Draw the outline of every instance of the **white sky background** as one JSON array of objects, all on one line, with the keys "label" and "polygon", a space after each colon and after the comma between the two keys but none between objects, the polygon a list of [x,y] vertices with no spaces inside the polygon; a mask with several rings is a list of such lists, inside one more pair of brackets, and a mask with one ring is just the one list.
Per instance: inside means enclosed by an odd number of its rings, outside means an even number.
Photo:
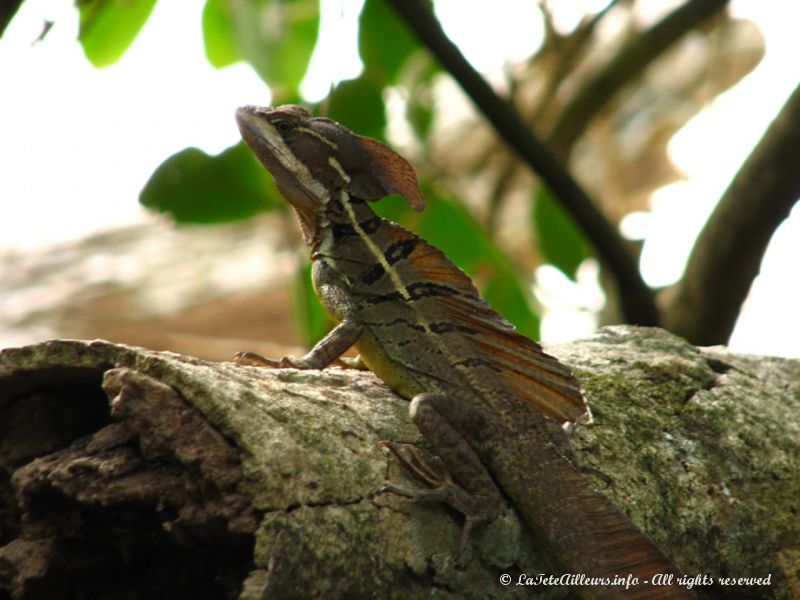
[{"label": "white sky background", "polygon": [[[170,154],[192,145],[214,154],[239,140],[232,113],[239,104],[269,104],[268,90],[250,68],[242,64],[216,71],[204,59],[200,18],[204,0],[160,1],[136,41],[117,65],[97,71],[87,62],[77,42],[77,11],[64,0],[27,0],[0,42],[0,187],[0,252],[9,249],[27,250],[144,218],[136,197],[152,171]],[[800,40],[794,30],[800,19],[800,3],[732,0],[734,14],[756,20],[767,40],[767,56],[753,73],[688,124],[670,143],[671,157],[690,179],[659,190],[653,199],[654,217],[638,220],[640,230],[652,222],[643,257],[643,271],[648,283],[661,286],[678,278],[693,240],[721,193],[799,79]],[[800,251],[800,210],[796,209],[774,238],[731,341],[734,350],[800,357],[800,284],[794,274]],[[522,59],[536,47],[541,26],[529,0],[494,0],[488,13],[484,3],[437,0],[437,12],[449,34],[479,69],[496,70],[506,59]],[[360,0],[323,1],[323,32],[303,89],[307,97],[317,99],[327,91],[331,78],[353,77],[360,71],[354,32]],[[552,306],[542,329],[545,340],[561,340],[585,335],[591,322],[565,307]],[[545,271],[539,281],[558,297],[563,283]],[[43,18],[57,21],[43,43],[30,45],[41,31]],[[597,5],[597,1],[555,2],[563,6]],[[648,4],[663,9],[665,0],[649,0]]]}]

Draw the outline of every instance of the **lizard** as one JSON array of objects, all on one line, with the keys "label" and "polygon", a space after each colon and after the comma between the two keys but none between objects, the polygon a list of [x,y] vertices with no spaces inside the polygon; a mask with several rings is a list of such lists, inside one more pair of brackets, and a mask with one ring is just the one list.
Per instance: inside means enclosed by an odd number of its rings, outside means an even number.
[{"label": "lizard", "polygon": [[[494,521],[504,506],[504,492],[560,572],[585,575],[587,585],[576,585],[572,593],[581,598],[692,598],[693,594],[676,583],[682,572],[611,501],[595,490],[563,449],[568,445],[563,425],[573,424],[588,414],[587,404],[573,373],[537,343],[519,333],[482,299],[469,277],[436,248],[412,232],[376,215],[368,204],[393,193],[402,196],[417,212],[425,207],[415,170],[408,161],[380,141],[358,135],[333,120],[313,116],[304,106],[288,105],[277,107],[242,106],[235,115],[242,138],[273,177],[281,193],[296,212],[312,263],[312,279],[317,295],[337,325],[304,356],[270,359],[244,351],[233,359],[243,365],[279,368],[321,369],[333,363],[342,364],[342,354],[354,346],[360,354],[356,362],[364,365],[399,395],[410,400],[410,416],[446,470],[443,476],[435,473],[413,453],[407,458],[392,444],[386,446],[412,478],[426,485],[411,491],[389,485],[378,490],[449,505],[464,516],[459,556],[474,525]],[[638,577],[642,583],[659,574],[673,585],[613,586],[615,578]]]}]

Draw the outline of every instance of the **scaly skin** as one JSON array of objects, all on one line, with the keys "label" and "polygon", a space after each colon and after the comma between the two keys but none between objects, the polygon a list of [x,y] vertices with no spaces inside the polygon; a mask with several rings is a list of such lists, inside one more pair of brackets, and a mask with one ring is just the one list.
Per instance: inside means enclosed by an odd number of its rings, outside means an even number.
[{"label": "scaly skin", "polygon": [[333,121],[311,117],[303,107],[241,108],[236,115],[243,138],[274,177],[282,193],[297,211],[311,255],[313,279],[319,298],[339,324],[304,357],[273,361],[251,354],[239,355],[239,362],[273,367],[324,368],[354,345],[365,365],[400,395],[411,400],[410,415],[447,469],[449,478],[438,478],[413,455],[406,459],[395,447],[389,447],[409,473],[429,487],[409,492],[389,485],[384,490],[446,503],[465,514],[462,549],[473,525],[495,519],[503,504],[502,490],[517,508],[560,572],[601,579],[600,585],[577,585],[572,592],[580,598],[691,598],[695,595],[677,585],[658,587],[643,584],[628,589],[610,582],[632,575],[643,582],[660,573],[678,578],[680,571],[608,499],[591,489],[585,478],[560,451],[565,435],[559,423],[576,421],[588,411],[578,383],[570,371],[494,312],[479,295],[469,278],[438,250],[413,233],[375,215],[367,203],[394,192],[402,195],[419,211],[424,204],[413,169],[404,159],[379,142],[356,135]]}]

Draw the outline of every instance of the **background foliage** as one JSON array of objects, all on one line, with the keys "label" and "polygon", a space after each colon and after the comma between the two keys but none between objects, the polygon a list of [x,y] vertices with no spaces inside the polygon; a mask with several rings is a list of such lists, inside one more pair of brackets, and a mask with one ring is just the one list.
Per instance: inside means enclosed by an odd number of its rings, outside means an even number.
[{"label": "background foliage", "polygon": [[[354,131],[391,143],[416,165],[429,207],[418,215],[391,198],[375,205],[381,214],[416,231],[443,250],[474,279],[492,305],[526,334],[538,337],[540,308],[530,291],[533,269],[549,263],[573,280],[588,258],[600,263],[607,304],[600,321],[662,325],[701,345],[726,342],[772,233],[800,196],[800,172],[793,151],[800,143],[800,100],[795,93],[740,171],[698,239],[682,280],[664,291],[647,288],[637,267],[639,246],[619,236],[618,222],[632,211],[647,210],[651,191],[680,177],[666,156],[666,142],[689,118],[759,63],[764,44],[752,25],[729,17],[726,0],[686,0],[649,25],[642,25],[637,1],[613,0],[566,32],[555,25],[552,2],[539,2],[545,33],[541,47],[525,60],[491,75],[493,87],[465,61],[442,31],[429,3],[419,0],[366,0],[359,19],[358,48],[364,67],[359,77],[338,83],[312,110],[341,122]],[[300,87],[319,36],[320,10],[318,0],[206,0],[202,22],[206,59],[218,69],[242,60],[249,63],[269,87],[274,104],[302,102]],[[142,190],[141,203],[184,223],[219,223],[246,218],[263,211],[288,211],[269,177],[241,143],[213,157],[191,147],[166,158]],[[89,60],[98,67],[117,61],[145,23],[156,0],[86,0],[80,2],[80,41]],[[305,270],[298,274],[295,303],[310,344],[330,327],[312,293]],[[478,110],[463,110],[465,95]],[[403,130],[402,144],[388,132]]]}]

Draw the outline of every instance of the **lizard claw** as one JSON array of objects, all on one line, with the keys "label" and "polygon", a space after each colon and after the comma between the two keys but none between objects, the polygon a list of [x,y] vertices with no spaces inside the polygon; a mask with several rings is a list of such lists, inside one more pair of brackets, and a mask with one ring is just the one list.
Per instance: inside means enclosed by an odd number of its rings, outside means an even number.
[{"label": "lizard claw", "polygon": [[439,476],[418,454],[412,446],[406,448],[406,457],[392,442],[381,442],[388,449],[406,473],[417,481],[425,485],[428,489],[407,490],[393,485],[384,485],[370,494],[371,497],[384,493],[390,493],[405,497],[417,502],[432,502],[446,504],[464,516],[464,522],[459,539],[459,545],[455,564],[462,565],[461,559],[466,550],[472,529],[477,524],[493,521],[497,517],[498,509],[491,502],[487,503],[486,498],[469,493],[455,482],[445,468],[443,476]]},{"label": "lizard claw", "polygon": [[[384,485],[367,495],[370,499],[380,494],[389,493],[401,496],[409,499],[413,501],[428,502],[440,502],[447,503],[446,494],[439,493],[440,487],[436,490],[421,490],[413,492],[397,486],[391,485]],[[455,558],[455,564],[458,566],[463,566],[463,557],[465,556],[471,532],[474,525],[484,520],[468,515],[464,515],[465,518],[459,538],[458,549]]]},{"label": "lizard claw", "polygon": [[367,496],[370,500],[381,494],[389,493],[401,496],[410,499],[415,499],[415,494],[403,488],[388,484],[380,487],[368,493]]},{"label": "lizard claw", "polygon": [[432,468],[421,458],[416,450],[413,446],[406,446],[407,458],[403,454],[396,445],[391,442],[385,441],[380,444],[389,450],[404,471],[417,481],[429,488],[434,489],[444,484],[453,482],[448,476],[442,477],[436,474]]},{"label": "lizard claw", "polygon": [[268,358],[253,352],[237,352],[233,358],[233,362],[240,365],[264,368],[296,368],[301,369],[308,368],[306,361],[302,358],[284,357],[278,360]]}]

